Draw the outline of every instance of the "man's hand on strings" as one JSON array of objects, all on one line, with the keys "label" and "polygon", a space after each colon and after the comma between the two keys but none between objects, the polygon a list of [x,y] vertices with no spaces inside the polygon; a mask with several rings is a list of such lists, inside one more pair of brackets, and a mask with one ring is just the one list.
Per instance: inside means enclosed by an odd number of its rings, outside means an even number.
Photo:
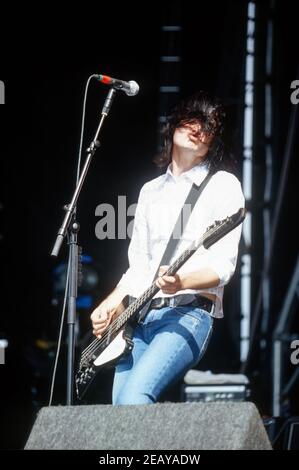
[{"label": "man's hand on strings", "polygon": [[117,309],[112,309],[109,304],[105,301],[104,301],[92,312],[91,317],[93,330],[93,334],[99,338],[100,338],[108,327],[116,310]]},{"label": "man's hand on strings", "polygon": [[159,271],[159,276],[156,281],[157,288],[158,286],[164,294],[175,294],[177,291],[182,290],[182,285],[180,277],[178,274],[174,274],[173,276],[169,276],[163,275],[167,270],[170,266],[160,266]]}]

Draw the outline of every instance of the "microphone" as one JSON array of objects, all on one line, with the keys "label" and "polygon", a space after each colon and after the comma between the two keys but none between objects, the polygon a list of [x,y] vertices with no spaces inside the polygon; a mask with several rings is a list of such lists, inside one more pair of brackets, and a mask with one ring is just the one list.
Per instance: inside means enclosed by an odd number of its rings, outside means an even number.
[{"label": "microphone", "polygon": [[130,81],[128,82],[120,80],[104,75],[97,75],[96,78],[101,82],[108,85],[111,85],[115,88],[119,90],[123,90],[128,96],[134,96],[138,94],[139,90],[139,85],[134,81]]}]

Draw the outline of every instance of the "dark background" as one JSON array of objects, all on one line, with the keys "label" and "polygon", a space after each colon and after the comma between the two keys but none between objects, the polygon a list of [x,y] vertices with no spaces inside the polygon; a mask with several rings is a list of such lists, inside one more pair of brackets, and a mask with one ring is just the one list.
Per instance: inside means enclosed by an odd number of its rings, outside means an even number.
[{"label": "dark background", "polygon": [[[163,48],[161,25],[170,23],[176,18],[178,2],[167,1],[162,4],[133,2],[129,5],[101,4],[96,13],[74,7],[64,16],[59,7],[43,6],[40,11],[17,8],[17,15],[7,14],[7,28],[2,30],[0,76],[6,87],[6,104],[0,108],[1,128],[1,218],[3,223],[1,249],[3,280],[2,285],[0,334],[9,340],[5,366],[0,366],[1,382],[1,409],[7,426],[2,447],[22,447],[30,430],[37,410],[47,404],[61,309],[59,293],[54,290],[54,269],[67,260],[67,247],[63,247],[58,260],[51,259],[49,255],[63,217],[62,206],[70,200],[75,181],[84,87],[88,76],[94,73],[102,73],[126,80],[136,79],[140,86],[140,93],[134,98],[118,93],[100,138],[101,146],[94,158],[78,203],[78,218],[81,226],[79,240],[85,254],[92,257],[92,265],[99,277],[96,288],[91,291],[93,301],[97,302],[110,292],[126,268],[128,240],[98,240],[94,232],[96,223],[95,208],[99,203],[111,203],[116,209],[118,195],[127,195],[127,206],[137,201],[138,193],[143,183],[159,174],[152,162],[158,143],[158,117],[161,106],[159,91],[161,80],[160,56]],[[216,94],[229,103],[233,122],[235,150],[239,163],[237,174],[241,179],[245,39],[247,2],[226,1],[185,3],[181,8],[181,98],[202,88]],[[296,15],[293,2],[276,1],[274,13],[273,77],[274,165],[273,209],[277,192],[292,107],[290,100],[290,82],[296,79],[298,63]],[[294,152],[288,178],[271,271],[272,287],[271,322],[269,336],[284,297],[295,262],[297,250],[296,216],[297,212],[297,163]],[[240,313],[238,304],[239,268],[226,293],[225,302],[226,318],[217,324],[210,348],[199,367],[217,372],[238,372],[240,367],[238,346]],[[259,138],[259,127],[264,118],[262,89],[263,77],[262,71],[257,77],[254,168],[254,199],[250,203],[254,212],[253,305],[262,269],[261,206],[259,202],[264,183],[263,140]],[[258,350],[249,369],[257,382],[254,398],[262,413],[270,414],[269,395],[270,354],[261,362]],[[86,129],[83,149],[87,147],[94,135],[108,88],[93,81],[88,94]],[[66,346],[64,339],[53,403],[65,404]],[[111,373],[106,372],[100,377],[94,402],[110,403]],[[89,327],[90,309],[80,308],[80,340]],[[258,2],[260,25],[267,18],[270,2]],[[264,53],[265,33],[262,27],[257,33],[260,62]],[[178,399],[179,387],[170,391],[166,399]]]}]

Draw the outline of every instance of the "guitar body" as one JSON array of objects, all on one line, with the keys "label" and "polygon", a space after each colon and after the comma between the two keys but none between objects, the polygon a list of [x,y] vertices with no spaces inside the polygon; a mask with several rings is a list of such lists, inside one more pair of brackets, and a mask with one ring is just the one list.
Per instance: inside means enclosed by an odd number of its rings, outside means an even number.
[{"label": "guitar body", "polygon": [[[132,350],[133,346],[132,338],[134,329],[129,322],[119,329],[108,329],[106,334],[102,341],[100,340],[96,345],[87,347],[85,354],[81,359],[79,369],[75,378],[77,397],[81,400],[98,372],[103,368],[112,367],[118,360],[122,356],[127,354]],[[116,311],[116,316],[120,315],[128,305],[128,296],[126,296],[117,308]]]}]

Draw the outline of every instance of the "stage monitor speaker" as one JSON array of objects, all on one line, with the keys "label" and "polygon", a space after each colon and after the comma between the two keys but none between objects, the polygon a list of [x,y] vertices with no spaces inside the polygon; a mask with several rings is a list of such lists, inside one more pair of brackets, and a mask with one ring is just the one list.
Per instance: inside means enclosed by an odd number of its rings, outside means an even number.
[{"label": "stage monitor speaker", "polygon": [[189,450],[222,449],[228,450],[239,449],[271,449],[271,445],[257,409],[253,403],[247,402],[235,403],[231,402],[223,403],[161,403],[150,405],[123,405],[119,406],[105,405],[71,406],[45,407],[40,410],[26,445],[24,449],[74,449],[119,450],[154,450],[185,449]]}]

